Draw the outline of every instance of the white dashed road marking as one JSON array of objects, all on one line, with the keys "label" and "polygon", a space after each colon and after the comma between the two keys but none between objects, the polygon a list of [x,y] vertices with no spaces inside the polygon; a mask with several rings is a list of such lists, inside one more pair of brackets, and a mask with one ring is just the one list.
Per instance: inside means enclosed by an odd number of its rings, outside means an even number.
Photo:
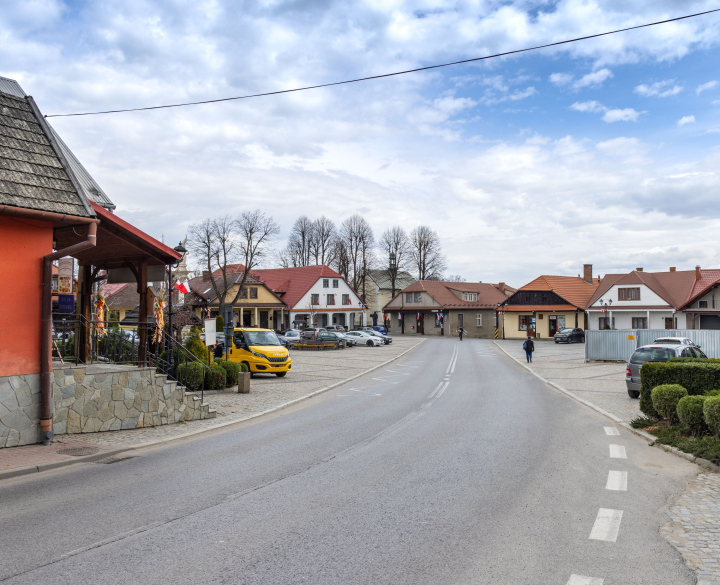
[{"label": "white dashed road marking", "polygon": [[620,491],[627,491],[627,471],[618,471],[610,470],[608,476],[606,487],[607,490]]},{"label": "white dashed road marking", "polygon": [[610,446],[609,444],[610,456],[612,458],[627,459],[626,451],[624,446],[611,444]]},{"label": "white dashed road marking", "polygon": [[616,436],[620,434],[618,429],[615,427],[604,427],[604,428],[606,435],[611,436]]},{"label": "white dashed road marking", "polygon": [[566,585],[603,585],[603,579],[595,578],[572,574],[570,578]]},{"label": "white dashed road marking", "polygon": [[620,527],[623,511],[600,508],[589,538],[590,539],[611,542],[616,542]]}]

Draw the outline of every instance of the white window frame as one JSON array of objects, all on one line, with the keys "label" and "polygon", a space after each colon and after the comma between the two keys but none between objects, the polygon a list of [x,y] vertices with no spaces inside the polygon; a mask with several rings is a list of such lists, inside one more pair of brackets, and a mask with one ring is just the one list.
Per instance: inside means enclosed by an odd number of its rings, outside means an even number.
[{"label": "white window frame", "polygon": [[477,301],[477,293],[470,292],[467,292],[463,293],[464,297],[464,301],[475,302]]},{"label": "white window frame", "polygon": [[476,327],[480,328],[481,326],[482,328],[482,315],[483,314],[480,313],[476,314]]},{"label": "white window frame", "polygon": [[329,279],[323,279],[322,287],[325,288],[329,288]]},{"label": "white window frame", "polygon": [[339,286],[339,280],[337,279],[333,279],[333,288],[338,288]]}]

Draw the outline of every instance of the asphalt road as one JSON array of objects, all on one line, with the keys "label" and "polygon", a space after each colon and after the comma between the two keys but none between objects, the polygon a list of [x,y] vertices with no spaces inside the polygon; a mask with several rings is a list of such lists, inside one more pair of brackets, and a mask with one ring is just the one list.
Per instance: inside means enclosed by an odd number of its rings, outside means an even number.
[{"label": "asphalt road", "polygon": [[256,421],[161,447],[132,452],[131,457],[113,462],[80,465],[0,482],[0,579],[9,583],[77,583],[380,584],[538,584],[607,585],[696,583],[677,552],[657,532],[669,519],[664,512],[697,470],[692,464],[663,452],[546,385],[507,358],[490,341],[433,339],[389,366],[301,404]]}]

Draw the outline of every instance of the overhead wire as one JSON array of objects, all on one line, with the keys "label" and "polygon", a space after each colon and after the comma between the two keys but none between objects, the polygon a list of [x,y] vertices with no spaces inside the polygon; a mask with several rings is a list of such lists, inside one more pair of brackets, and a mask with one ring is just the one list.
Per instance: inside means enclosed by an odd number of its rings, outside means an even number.
[{"label": "overhead wire", "polygon": [[720,11],[719,8],[702,12],[634,26],[536,46],[446,63],[421,67],[395,72],[364,77],[354,79],[302,87],[247,95],[199,101],[164,105],[101,111],[64,114],[49,114],[44,116],[45,118],[56,117],[67,117],[97,115],[119,113],[165,109],[207,104],[277,95],[335,86],[379,79],[480,61],[557,46],[654,26],[702,16]]}]

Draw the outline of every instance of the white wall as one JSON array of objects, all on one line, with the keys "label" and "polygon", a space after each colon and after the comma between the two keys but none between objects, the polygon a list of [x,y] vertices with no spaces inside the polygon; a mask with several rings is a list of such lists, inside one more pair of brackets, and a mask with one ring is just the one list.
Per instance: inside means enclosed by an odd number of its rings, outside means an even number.
[{"label": "white wall", "polygon": [[[632,329],[632,319],[635,317],[648,318],[648,310],[639,310],[635,311],[625,310],[614,310],[610,312],[602,313],[599,311],[589,311],[589,316],[588,323],[591,330],[599,330],[599,319],[602,317],[609,317],[611,312],[614,322],[615,329]],[[665,311],[651,310],[648,325],[648,329],[665,329],[665,317],[669,318],[673,316],[673,311],[669,310]],[[678,312],[674,314],[677,321],[677,329],[683,329],[687,328],[686,314]]]},{"label": "white wall", "polygon": [[[639,305],[646,306],[667,306],[669,303],[660,297],[644,284],[632,285],[614,285],[607,291],[590,307],[595,308],[602,308],[598,300],[612,300],[611,307],[630,307]],[[617,288],[640,288],[640,300],[636,301],[619,301]]]},{"label": "white wall", "polygon": [[[361,300],[350,287],[342,278],[337,279],[329,278],[329,288],[323,288],[323,278],[320,278],[300,300],[295,306],[291,308],[293,314],[302,313],[308,313],[311,306],[311,294],[319,294],[319,305],[313,305],[312,308],[315,313],[327,313],[330,317],[330,323],[332,313],[337,312],[346,313],[346,325],[352,325],[349,321],[350,317],[350,313],[354,312],[356,321],[360,321],[362,325],[366,325],[367,315],[363,313]],[[342,305],[342,294],[350,295],[351,305]],[[335,294],[335,305],[327,305],[327,294]],[[333,289],[333,280],[338,280],[338,287]]]}]

